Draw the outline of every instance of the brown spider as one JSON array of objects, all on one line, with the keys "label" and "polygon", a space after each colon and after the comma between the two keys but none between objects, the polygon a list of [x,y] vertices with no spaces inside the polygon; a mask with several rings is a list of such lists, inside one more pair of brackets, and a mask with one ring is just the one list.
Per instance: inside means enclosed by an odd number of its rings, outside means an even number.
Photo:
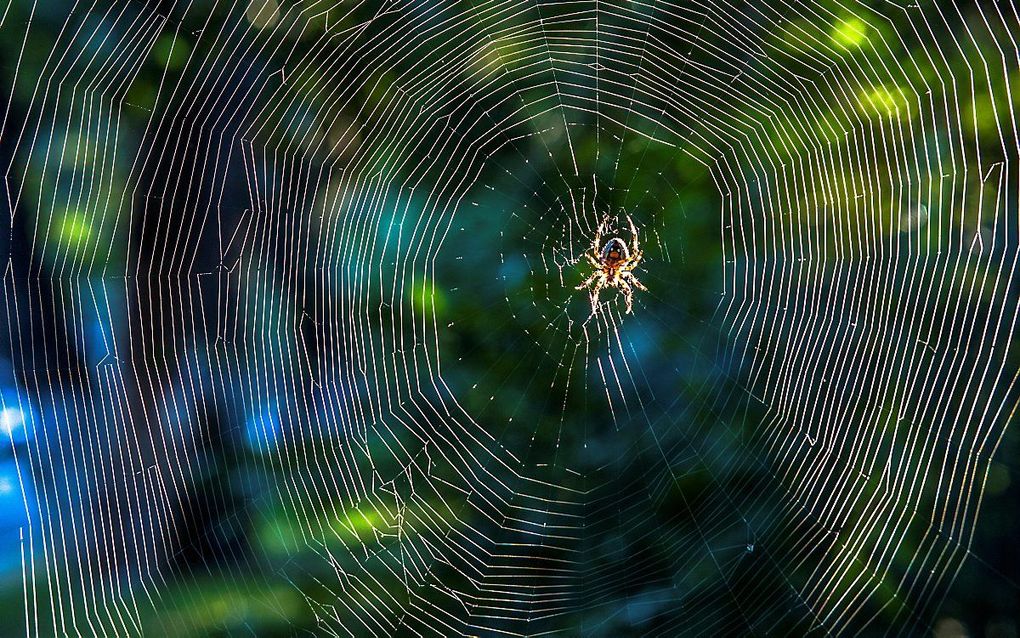
[{"label": "brown spider", "polygon": [[647,288],[633,275],[633,270],[640,264],[643,254],[639,247],[637,230],[630,216],[627,217],[632,237],[632,246],[629,250],[624,241],[617,237],[611,239],[599,250],[605,222],[599,226],[590,251],[584,255],[596,270],[584,282],[575,288],[579,290],[593,286],[590,292],[593,314],[597,311],[599,302],[599,292],[608,285],[619,289],[626,295],[626,313],[632,313],[633,293],[634,287],[647,292]]}]

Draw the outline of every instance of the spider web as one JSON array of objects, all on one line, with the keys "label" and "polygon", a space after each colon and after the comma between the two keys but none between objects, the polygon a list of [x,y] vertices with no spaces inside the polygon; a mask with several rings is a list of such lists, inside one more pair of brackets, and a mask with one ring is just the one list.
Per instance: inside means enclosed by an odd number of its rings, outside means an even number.
[{"label": "spider web", "polygon": [[[1,427],[7,432],[0,489],[16,503],[7,528],[12,631],[29,635],[294,635],[702,635],[930,633],[971,550],[986,489],[1005,465],[993,462],[1015,404],[1016,130],[1012,84],[1018,80],[1017,10],[1007,3],[932,3],[569,1],[366,2],[246,0],[238,2],[9,3],[2,16],[7,87],[2,133],[8,219]],[[643,255],[632,315],[618,290],[604,289],[597,310],[576,286],[592,272],[586,257],[615,235],[630,244],[628,218],[634,218]]]}]

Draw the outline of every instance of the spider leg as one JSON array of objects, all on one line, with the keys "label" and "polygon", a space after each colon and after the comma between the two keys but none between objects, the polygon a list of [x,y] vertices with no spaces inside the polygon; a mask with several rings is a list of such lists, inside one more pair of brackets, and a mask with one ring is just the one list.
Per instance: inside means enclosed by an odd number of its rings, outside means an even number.
[{"label": "spider leg", "polygon": [[633,296],[633,290],[626,277],[621,277],[619,281],[619,285],[622,291],[625,295],[626,307],[626,314],[632,314]]},{"label": "spider leg", "polygon": [[599,260],[596,256],[591,253],[586,253],[585,255],[591,265],[600,270],[601,270],[602,266],[601,262]]},{"label": "spider leg", "polygon": [[599,294],[601,289],[606,286],[607,280],[605,276],[602,276],[591,291],[592,314],[596,314],[599,304]]},{"label": "spider leg", "polygon": [[594,281],[602,275],[602,271],[596,271],[582,283],[574,288],[577,290],[580,290],[586,288]]},{"label": "spider leg", "polygon": [[639,248],[638,230],[629,214],[627,217],[632,237],[632,252],[636,255],[640,255],[641,252]]},{"label": "spider leg", "polygon": [[629,272],[624,273],[624,276],[627,281],[635,287],[643,291],[648,291],[648,289],[638,280],[634,274],[628,271]]},{"label": "spider leg", "polygon": [[603,219],[599,224],[596,230],[596,234],[593,242],[594,246],[592,250],[597,251],[601,250],[602,244],[602,239],[608,219]]},{"label": "spider leg", "polygon": [[641,261],[643,257],[643,251],[637,250],[630,258],[623,269],[626,272],[632,271],[638,266]]}]

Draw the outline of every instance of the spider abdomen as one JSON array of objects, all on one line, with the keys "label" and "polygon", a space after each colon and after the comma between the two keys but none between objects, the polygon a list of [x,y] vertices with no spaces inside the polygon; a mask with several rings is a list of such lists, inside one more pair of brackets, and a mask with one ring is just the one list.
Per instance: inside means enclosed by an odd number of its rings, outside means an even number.
[{"label": "spider abdomen", "polygon": [[608,266],[612,266],[618,263],[625,261],[630,257],[628,248],[621,238],[612,238],[604,245],[601,255],[601,260]]}]

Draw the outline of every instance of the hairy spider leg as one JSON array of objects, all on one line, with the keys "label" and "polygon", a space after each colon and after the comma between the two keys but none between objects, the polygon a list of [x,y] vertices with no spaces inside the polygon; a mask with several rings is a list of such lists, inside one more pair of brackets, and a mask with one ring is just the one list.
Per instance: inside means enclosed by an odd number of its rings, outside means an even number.
[{"label": "hairy spider leg", "polygon": [[591,292],[592,314],[596,314],[599,304],[599,296],[601,289],[607,285],[609,279],[601,271],[595,274],[600,276]]},{"label": "hairy spider leg", "polygon": [[600,270],[593,273],[592,275],[579,285],[575,287],[576,290],[580,290],[586,288],[594,281],[603,274]]},{"label": "hairy spider leg", "polygon": [[625,296],[626,306],[626,314],[632,314],[633,294],[633,290],[629,282],[628,284],[627,278],[621,277],[619,281],[619,285]]},{"label": "hairy spider leg", "polygon": [[608,219],[606,217],[598,226],[596,230],[596,234],[594,240],[593,251],[597,251],[601,250],[602,242],[602,238]]},{"label": "hairy spider leg", "polygon": [[643,291],[647,292],[648,290],[636,277],[632,272],[623,273],[624,278],[637,288]]},{"label": "hairy spider leg", "polygon": [[621,271],[630,271],[635,269],[640,262],[643,256],[643,252],[639,249],[639,242],[638,231],[631,217],[628,215],[628,221],[632,237],[632,246],[631,250],[632,254],[630,259],[621,267]]},{"label": "hairy spider leg", "polygon": [[632,237],[632,251],[635,255],[639,255],[640,253],[638,235],[638,231],[631,217],[628,215],[628,220]]}]

